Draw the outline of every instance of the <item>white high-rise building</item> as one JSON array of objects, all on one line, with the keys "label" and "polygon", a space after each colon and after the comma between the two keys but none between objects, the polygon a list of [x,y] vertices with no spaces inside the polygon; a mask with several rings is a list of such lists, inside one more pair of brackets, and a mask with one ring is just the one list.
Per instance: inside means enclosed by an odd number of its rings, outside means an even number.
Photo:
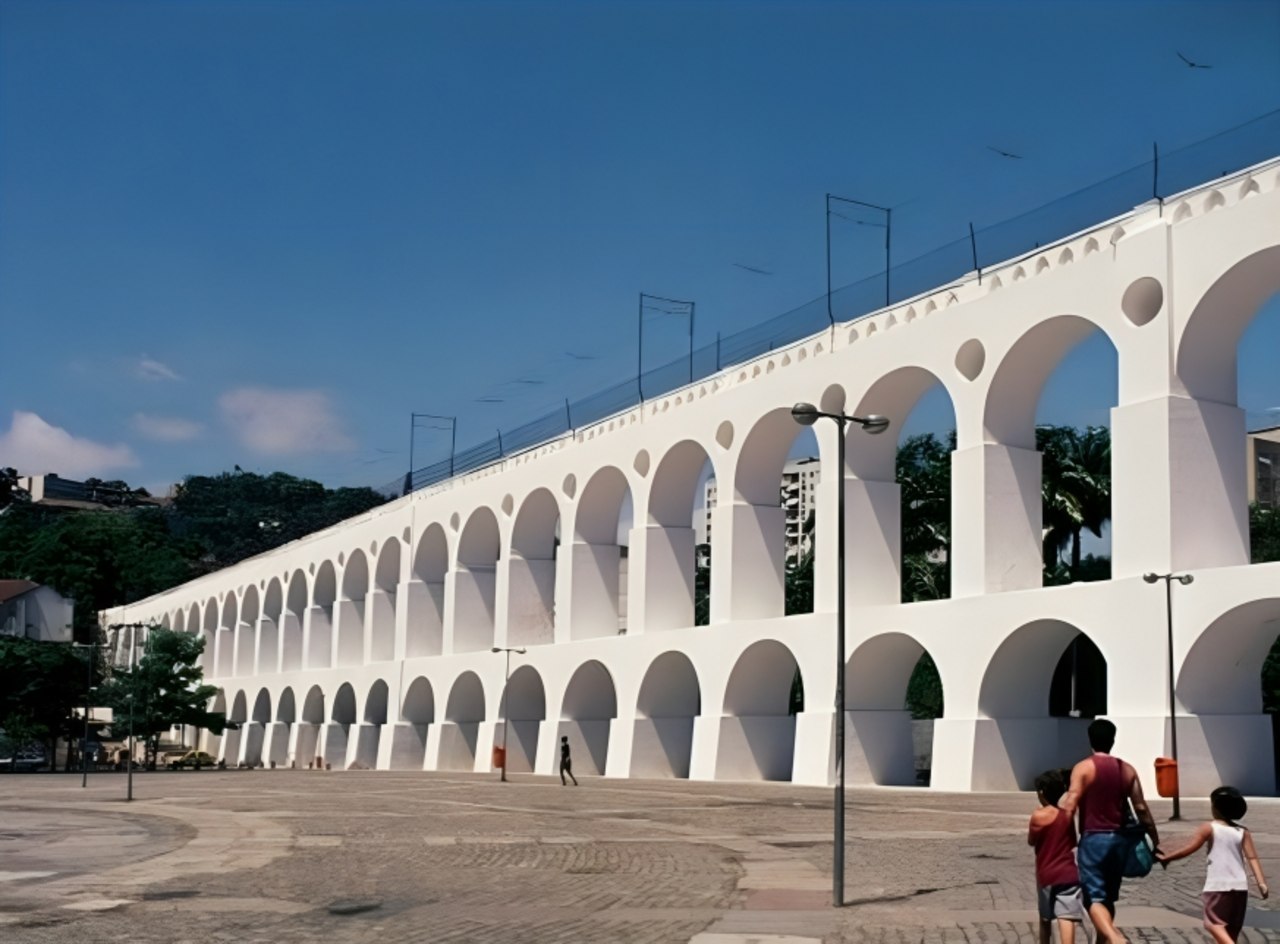
[{"label": "white high-rise building", "polygon": [[[787,460],[783,468],[780,485],[780,498],[785,517],[785,561],[788,568],[796,566],[806,554],[812,550],[816,521],[816,494],[821,464],[817,456]],[[711,543],[713,510],[717,499],[717,483],[713,477],[705,482],[703,507],[695,524],[700,564],[706,565],[706,547]]]}]

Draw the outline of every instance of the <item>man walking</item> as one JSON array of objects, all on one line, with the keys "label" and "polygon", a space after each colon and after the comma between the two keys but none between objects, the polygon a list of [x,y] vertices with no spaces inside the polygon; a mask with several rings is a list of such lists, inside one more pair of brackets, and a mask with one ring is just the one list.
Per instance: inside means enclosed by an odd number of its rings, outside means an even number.
[{"label": "man walking", "polygon": [[562,785],[566,785],[566,773],[572,781],[576,787],[578,783],[572,771],[572,764],[570,752],[570,747],[567,736],[562,736],[560,748],[560,762],[559,769]]},{"label": "man walking", "polygon": [[1108,944],[1123,944],[1127,939],[1115,928],[1114,915],[1129,844],[1119,831],[1127,818],[1127,806],[1131,802],[1136,816],[1158,849],[1159,841],[1155,821],[1145,801],[1137,773],[1131,765],[1111,755],[1116,735],[1115,724],[1098,718],[1088,727],[1088,737],[1094,754],[1075,765],[1071,773],[1069,790],[1059,805],[1071,815],[1079,810],[1078,870],[1086,904],[1100,939]]}]

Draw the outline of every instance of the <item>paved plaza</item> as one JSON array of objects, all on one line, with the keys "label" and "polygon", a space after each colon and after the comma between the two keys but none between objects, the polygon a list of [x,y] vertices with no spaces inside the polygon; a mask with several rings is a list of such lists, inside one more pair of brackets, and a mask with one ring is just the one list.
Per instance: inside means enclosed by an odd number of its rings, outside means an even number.
[{"label": "paved plaza", "polygon": [[[392,942],[662,942],[703,944],[833,942],[1034,942],[1033,860],[1024,833],[1033,798],[1024,794],[942,794],[919,790],[850,791],[847,908],[829,908],[831,796],[828,790],[786,785],[584,779],[579,789],[545,778],[518,776],[506,784],[478,775],[261,770],[137,774],[134,804],[124,804],[124,775],[92,775],[87,790],[74,775],[13,775],[0,780],[0,940],[10,943],[367,941]],[[1198,919],[1202,856],[1127,885],[1120,922],[1137,941],[1205,941]],[[1247,816],[1270,878],[1280,881],[1280,801],[1260,800]],[[1253,899],[1245,941],[1280,942],[1280,907]],[[1189,825],[1208,814],[1205,801],[1184,803]],[[1166,845],[1191,829],[1165,825]],[[1155,811],[1163,823],[1169,805],[1161,801]]]}]

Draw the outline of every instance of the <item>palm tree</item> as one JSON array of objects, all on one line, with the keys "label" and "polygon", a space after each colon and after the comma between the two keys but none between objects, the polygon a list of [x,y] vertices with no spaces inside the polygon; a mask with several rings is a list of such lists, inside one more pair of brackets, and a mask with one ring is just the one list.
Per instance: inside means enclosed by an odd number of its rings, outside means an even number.
[{"label": "palm tree", "polygon": [[1080,574],[1082,533],[1086,530],[1098,537],[1111,516],[1110,499],[1110,438],[1108,428],[1090,426],[1081,431],[1073,427],[1037,426],[1037,445],[1043,456],[1042,493],[1044,524],[1044,554],[1046,562],[1060,559],[1063,551],[1070,547],[1069,572],[1074,580]]}]

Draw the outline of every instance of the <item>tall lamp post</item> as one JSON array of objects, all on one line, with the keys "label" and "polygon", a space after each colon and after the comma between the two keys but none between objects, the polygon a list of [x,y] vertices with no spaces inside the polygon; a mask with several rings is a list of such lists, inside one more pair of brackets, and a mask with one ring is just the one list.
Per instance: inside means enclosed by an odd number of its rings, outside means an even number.
[{"label": "tall lamp post", "polygon": [[87,663],[83,734],[81,750],[82,772],[82,788],[87,787],[88,760],[88,746],[90,729],[89,715],[90,717],[92,692],[96,690],[93,684],[93,668],[96,661],[97,649],[97,641],[88,644],[72,642],[72,648],[89,650],[89,655]]},{"label": "tall lamp post", "polygon": [[[1143,579],[1150,585],[1164,580],[1166,587],[1167,648],[1167,678],[1169,705],[1170,743],[1172,759],[1177,770],[1178,750],[1175,703],[1174,648],[1172,610],[1172,583],[1176,581],[1184,586],[1192,583],[1194,578],[1191,574],[1158,574],[1153,572],[1144,574]],[[1180,788],[1174,791],[1171,820],[1176,821],[1181,819],[1180,806]]]},{"label": "tall lamp post", "polygon": [[844,884],[845,790],[845,669],[844,665],[846,644],[845,509],[844,470],[845,466],[846,432],[849,424],[854,423],[871,435],[883,433],[891,424],[887,417],[876,415],[857,417],[838,412],[824,412],[811,404],[802,402],[794,405],[790,413],[796,422],[805,426],[813,426],[821,416],[832,419],[838,427],[837,470],[837,527],[836,696],[835,700],[836,722],[835,751],[836,780],[834,801],[833,906],[843,906]]},{"label": "tall lamp post", "polygon": [[503,762],[501,768],[501,782],[507,782],[507,760],[506,756],[507,744],[507,737],[510,720],[507,716],[507,688],[510,676],[510,661],[511,653],[525,654],[527,650],[523,648],[505,647],[495,647],[491,651],[495,653],[505,652],[506,662],[504,684],[500,701],[503,724],[502,749],[503,753]]},{"label": "tall lamp post", "polygon": [[109,627],[117,631],[117,642],[119,630],[129,629],[129,658],[130,690],[128,694],[129,710],[129,746],[126,760],[127,778],[127,792],[126,801],[130,803],[133,799],[133,759],[135,747],[134,726],[134,690],[136,686],[133,676],[135,665],[135,649],[136,629],[145,628],[145,624],[139,623],[125,623],[113,625]]}]

